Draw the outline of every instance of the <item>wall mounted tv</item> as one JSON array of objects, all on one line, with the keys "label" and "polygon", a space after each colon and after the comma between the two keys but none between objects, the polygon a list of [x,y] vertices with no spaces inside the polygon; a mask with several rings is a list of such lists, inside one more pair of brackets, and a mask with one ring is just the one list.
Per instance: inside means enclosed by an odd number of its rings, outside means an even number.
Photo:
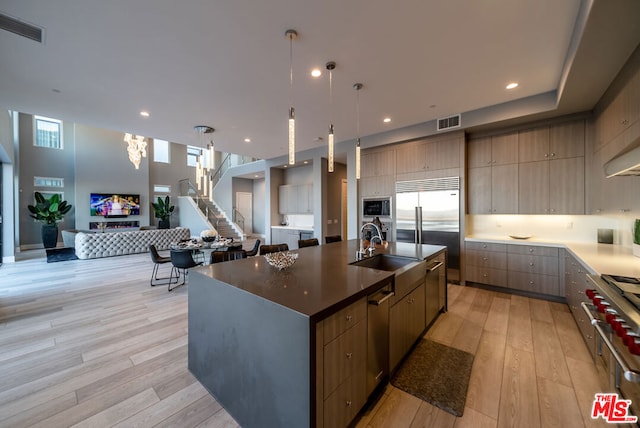
[{"label": "wall mounted tv", "polygon": [[90,216],[100,216],[116,218],[121,218],[130,215],[140,215],[140,195],[134,194],[116,194],[90,193]]}]

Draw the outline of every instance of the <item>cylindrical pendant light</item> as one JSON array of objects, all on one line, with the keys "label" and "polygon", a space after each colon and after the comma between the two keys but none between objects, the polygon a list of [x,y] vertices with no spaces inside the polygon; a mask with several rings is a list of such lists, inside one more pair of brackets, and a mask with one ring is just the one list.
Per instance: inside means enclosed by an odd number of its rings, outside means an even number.
[{"label": "cylindrical pendant light", "polygon": [[362,83],[357,83],[352,86],[356,91],[356,131],[357,137],[355,153],[356,157],[356,179],[360,179],[360,149],[361,151],[360,142],[360,126],[359,97],[359,91],[362,89],[363,85]]},{"label": "cylindrical pendant light", "polygon": [[332,61],[326,63],[326,67],[329,72],[329,82],[330,116],[329,114],[330,121],[328,139],[328,172],[334,172],[334,127],[332,119],[333,108],[332,103],[332,71],[335,69],[336,63]]},{"label": "cylindrical pendant light", "polygon": [[297,31],[290,29],[285,32],[285,36],[289,39],[290,43],[290,103],[288,127],[288,149],[289,165],[295,165],[295,110],[293,106],[293,53],[292,42],[297,36]]}]

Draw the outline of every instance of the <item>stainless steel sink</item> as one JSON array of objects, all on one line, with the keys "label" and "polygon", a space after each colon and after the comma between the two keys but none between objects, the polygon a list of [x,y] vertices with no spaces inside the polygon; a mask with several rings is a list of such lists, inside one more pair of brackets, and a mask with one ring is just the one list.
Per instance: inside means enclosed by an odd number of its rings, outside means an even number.
[{"label": "stainless steel sink", "polygon": [[370,268],[387,271],[394,272],[403,267],[409,264],[418,262],[417,260],[412,258],[385,254],[380,254],[365,258],[364,259],[351,263],[351,265]]}]

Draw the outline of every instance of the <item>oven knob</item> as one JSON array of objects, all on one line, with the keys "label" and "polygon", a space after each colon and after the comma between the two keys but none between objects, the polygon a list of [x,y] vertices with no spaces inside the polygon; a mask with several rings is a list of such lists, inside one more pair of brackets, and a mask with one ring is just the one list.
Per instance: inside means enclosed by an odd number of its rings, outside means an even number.
[{"label": "oven knob", "polygon": [[623,335],[623,342],[625,346],[629,346],[633,341],[638,340],[640,339],[640,337],[638,334],[631,331],[628,331],[624,337]]},{"label": "oven knob", "polygon": [[631,353],[635,355],[640,355],[640,339],[635,339],[635,340],[629,342],[628,348]]},{"label": "oven knob", "polygon": [[596,303],[597,308],[600,313],[605,313],[605,311],[608,307],[610,305],[609,303],[604,301],[599,301],[601,302]]},{"label": "oven knob", "polygon": [[611,320],[615,319],[618,314],[616,310],[611,308],[609,308],[605,310],[606,315],[606,319],[607,323],[611,323]]},{"label": "oven knob", "polygon": [[619,322],[621,323],[617,326],[616,330],[616,334],[620,337],[623,338],[626,334],[626,332],[631,330],[631,326],[624,324],[624,320],[620,319]]},{"label": "oven knob", "polygon": [[597,292],[593,289],[586,289],[585,292],[586,296],[591,299],[595,296],[595,292]]}]

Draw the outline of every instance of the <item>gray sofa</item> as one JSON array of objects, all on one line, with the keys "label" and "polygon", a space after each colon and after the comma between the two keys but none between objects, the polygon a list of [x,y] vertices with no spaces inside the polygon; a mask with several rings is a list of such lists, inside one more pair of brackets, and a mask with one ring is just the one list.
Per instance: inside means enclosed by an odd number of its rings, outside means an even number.
[{"label": "gray sofa", "polygon": [[115,256],[148,252],[148,248],[150,244],[154,244],[158,250],[164,250],[169,249],[170,244],[181,240],[190,238],[190,230],[187,228],[173,228],[171,229],[141,230],[135,231],[112,232],[98,233],[89,233],[80,231],[75,233],[75,250],[76,254],[79,259],[89,259]]}]

